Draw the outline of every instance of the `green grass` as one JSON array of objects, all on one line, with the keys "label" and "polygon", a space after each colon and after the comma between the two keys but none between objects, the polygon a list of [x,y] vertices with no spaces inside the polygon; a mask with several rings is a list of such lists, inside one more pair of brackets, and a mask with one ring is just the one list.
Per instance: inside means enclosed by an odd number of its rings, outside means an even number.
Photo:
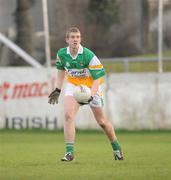
[{"label": "green grass", "polygon": [[156,131],[152,132],[148,131],[136,132],[118,132],[118,137],[124,149],[125,160],[121,162],[113,160],[111,147],[103,133],[98,131],[85,131],[87,132],[78,131],[76,141],[75,153],[76,159],[74,162],[60,162],[60,158],[64,152],[63,132],[59,131],[55,132],[43,131],[31,131],[0,130],[0,179],[3,180],[63,180],[107,180],[160,180],[171,180],[171,131]]}]

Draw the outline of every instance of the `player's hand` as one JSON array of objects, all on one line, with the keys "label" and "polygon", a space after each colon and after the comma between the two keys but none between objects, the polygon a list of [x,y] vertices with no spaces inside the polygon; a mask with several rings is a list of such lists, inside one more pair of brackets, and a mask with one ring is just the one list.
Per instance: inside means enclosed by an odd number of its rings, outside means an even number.
[{"label": "player's hand", "polygon": [[57,88],[55,90],[51,92],[51,94],[47,97],[49,98],[48,103],[54,105],[56,103],[57,104],[58,103],[58,99],[61,92],[61,90]]},{"label": "player's hand", "polygon": [[78,102],[82,107],[82,105],[86,105],[90,103],[93,99],[93,97],[92,95],[88,101],[83,103],[79,102]]}]

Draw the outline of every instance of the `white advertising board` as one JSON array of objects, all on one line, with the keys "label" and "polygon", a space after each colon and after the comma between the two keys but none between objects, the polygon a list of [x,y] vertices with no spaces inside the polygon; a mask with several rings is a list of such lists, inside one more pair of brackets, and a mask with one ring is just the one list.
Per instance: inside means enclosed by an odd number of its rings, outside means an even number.
[{"label": "white advertising board", "polygon": [[[106,77],[104,86],[105,110],[109,119],[116,128],[127,129],[131,130],[134,129],[171,129],[171,73],[166,73],[160,74],[155,73],[151,74],[110,74]],[[53,105],[48,104],[48,94],[55,88],[56,74],[56,69],[52,68],[49,72],[47,69],[23,68],[0,68],[0,128],[21,129],[28,128],[61,129],[63,128],[64,114],[63,93],[60,95],[59,104],[53,106]],[[80,108],[75,120],[77,129],[94,129],[99,128],[88,106],[84,106]]]}]

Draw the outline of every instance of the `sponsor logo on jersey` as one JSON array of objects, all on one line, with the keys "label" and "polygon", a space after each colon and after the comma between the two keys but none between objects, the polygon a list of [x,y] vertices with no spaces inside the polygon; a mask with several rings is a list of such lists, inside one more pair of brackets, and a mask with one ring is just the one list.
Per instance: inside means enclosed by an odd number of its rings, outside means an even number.
[{"label": "sponsor logo on jersey", "polygon": [[67,70],[67,71],[70,76],[75,77],[86,77],[87,75],[87,73],[86,69],[77,70],[75,69],[76,70],[70,69]]}]

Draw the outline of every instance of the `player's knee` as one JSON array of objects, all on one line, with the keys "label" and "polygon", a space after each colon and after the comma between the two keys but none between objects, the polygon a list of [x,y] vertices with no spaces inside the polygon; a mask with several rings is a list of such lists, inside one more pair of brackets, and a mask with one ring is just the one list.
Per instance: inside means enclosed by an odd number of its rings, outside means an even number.
[{"label": "player's knee", "polygon": [[101,128],[105,129],[106,127],[106,122],[105,121],[101,121],[97,124],[99,124]]},{"label": "player's knee", "polygon": [[69,112],[66,112],[65,115],[65,120],[68,121],[69,121],[74,118],[74,117],[73,113]]}]

